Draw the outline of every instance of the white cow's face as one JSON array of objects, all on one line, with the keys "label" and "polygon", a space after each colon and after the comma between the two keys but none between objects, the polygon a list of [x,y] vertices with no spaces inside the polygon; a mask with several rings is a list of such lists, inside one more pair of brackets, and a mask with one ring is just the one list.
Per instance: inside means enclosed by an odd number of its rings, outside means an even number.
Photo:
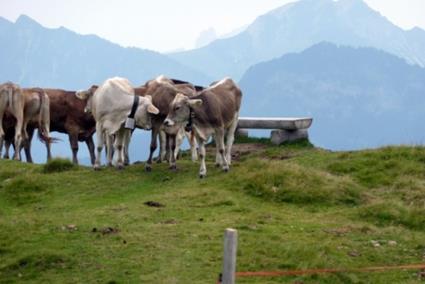
[{"label": "white cow's face", "polygon": [[190,114],[190,108],[194,108],[202,105],[202,100],[198,99],[190,99],[186,96],[180,93],[179,92],[171,103],[169,108],[169,112],[163,124],[167,127],[172,127],[178,124],[183,124],[188,122]]},{"label": "white cow's face", "polygon": [[139,101],[139,106],[135,114],[135,121],[137,126],[146,130],[150,130],[152,127],[152,123],[151,121],[152,115],[155,115],[159,113],[159,110],[152,104],[152,100],[150,96],[145,96],[147,97],[141,97]]}]

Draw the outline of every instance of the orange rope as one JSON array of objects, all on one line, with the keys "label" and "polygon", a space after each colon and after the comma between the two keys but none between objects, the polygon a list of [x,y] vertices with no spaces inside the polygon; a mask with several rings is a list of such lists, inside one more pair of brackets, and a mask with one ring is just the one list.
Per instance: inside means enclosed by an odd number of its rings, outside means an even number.
[{"label": "orange rope", "polygon": [[299,270],[277,271],[268,271],[246,272],[236,272],[236,277],[265,277],[288,276],[306,275],[317,274],[333,273],[342,272],[372,272],[379,271],[398,270],[402,270],[406,269],[410,270],[415,269],[425,269],[425,264],[414,264],[412,265],[386,266],[368,267],[364,268],[344,269],[313,269]]}]

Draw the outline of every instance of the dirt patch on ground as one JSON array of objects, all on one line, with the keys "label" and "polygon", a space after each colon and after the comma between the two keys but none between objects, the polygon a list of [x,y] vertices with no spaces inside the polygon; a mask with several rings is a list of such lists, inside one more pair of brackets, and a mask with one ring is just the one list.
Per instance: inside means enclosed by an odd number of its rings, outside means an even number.
[{"label": "dirt patch on ground", "polygon": [[[251,143],[245,143],[241,144],[234,144],[232,147],[232,160],[237,161],[241,159],[244,156],[254,153],[262,152],[267,146],[263,144]],[[208,155],[215,155],[215,150],[216,152],[215,146],[209,146],[211,147],[207,147],[207,151]]]},{"label": "dirt patch on ground", "polygon": [[143,203],[146,204],[144,205],[151,207],[157,207],[157,208],[161,207],[165,207],[165,205],[155,201],[148,201]]},{"label": "dirt patch on ground", "polygon": [[111,227],[107,227],[101,228],[99,229],[95,227],[95,228],[92,229],[92,232],[95,233],[101,233],[103,235],[113,234],[117,234],[119,231],[119,229]]}]

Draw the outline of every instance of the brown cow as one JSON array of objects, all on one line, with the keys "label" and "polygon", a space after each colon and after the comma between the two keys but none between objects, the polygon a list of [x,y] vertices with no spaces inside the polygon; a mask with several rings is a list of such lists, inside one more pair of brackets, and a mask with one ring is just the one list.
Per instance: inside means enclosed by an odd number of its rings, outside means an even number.
[{"label": "brown cow", "polygon": [[[216,163],[222,166],[224,171],[228,171],[231,160],[231,149],[234,139],[234,135],[237,125],[242,95],[241,91],[231,78],[225,78],[204,90],[194,97],[190,97],[178,93],[170,105],[168,116],[164,122],[167,132],[172,132],[177,130],[180,125],[186,125],[192,127],[195,135],[198,141],[200,154],[201,164],[199,174],[201,178],[206,177],[205,154],[205,143],[211,135],[214,135],[217,149]],[[224,136],[226,136],[226,149],[224,146]]]},{"label": "brown cow", "polygon": [[[67,91],[59,89],[44,89],[50,100],[50,131],[56,131],[62,133],[68,134],[70,144],[73,156],[73,162],[78,165],[78,160],[77,156],[78,150],[78,141],[86,142],[89,152],[92,164],[94,164],[94,149],[93,135],[95,131],[95,121],[91,114],[85,112],[86,103],[75,96],[75,91]],[[27,129],[29,137],[29,142],[24,145],[27,162],[32,162],[31,150],[30,149],[33,133],[38,124],[33,122],[28,125]],[[10,144],[10,140],[13,140],[13,136],[7,134],[12,130],[9,125],[15,125],[10,122],[11,118],[9,114],[3,121],[3,126],[10,130],[6,132],[6,142],[7,140],[6,147],[5,158],[8,158],[8,149]],[[17,123],[15,119],[13,123]],[[49,155],[49,147],[47,150]]]},{"label": "brown cow", "polygon": [[68,91],[57,89],[45,89],[46,92],[50,99],[50,125],[51,131],[56,131],[62,133],[68,134],[70,144],[73,156],[73,163],[78,164],[78,160],[77,156],[78,150],[78,142],[81,141],[86,143],[90,154],[91,163],[94,164],[95,156],[94,152],[95,150],[93,139],[93,135],[95,131],[95,121],[92,115],[85,112],[86,103],[75,96],[76,92],[74,91]]},{"label": "brown cow", "polygon": [[[148,171],[151,171],[153,154],[157,147],[157,138],[160,134],[160,153],[157,161],[161,162],[164,158],[167,152],[168,154],[168,159],[170,163],[170,169],[176,170],[175,158],[176,160],[176,137],[182,130],[183,126],[180,126],[180,128],[164,137],[163,133],[163,123],[169,111],[170,104],[178,93],[184,93],[185,95],[190,97],[196,95],[196,89],[192,84],[182,81],[169,79],[161,75],[155,79],[147,82],[144,87],[146,95],[150,95],[154,104],[159,109],[160,113],[152,118],[152,127],[150,151],[149,157],[144,168]],[[194,153],[197,153],[193,139],[188,142],[190,142],[192,151],[192,159],[194,159]]]},{"label": "brown cow", "polygon": [[[24,95],[21,88],[17,85],[10,82],[8,82],[0,85],[0,118],[2,123],[0,123],[0,154],[2,149],[5,136],[5,132],[3,128],[3,119],[7,110],[13,119],[15,119],[15,124],[11,126],[15,129],[14,136],[14,145],[16,149],[20,149],[22,141],[22,129],[24,121],[24,108],[25,100]],[[15,151],[14,159],[20,160],[20,151]],[[9,127],[9,119],[5,126]]]}]

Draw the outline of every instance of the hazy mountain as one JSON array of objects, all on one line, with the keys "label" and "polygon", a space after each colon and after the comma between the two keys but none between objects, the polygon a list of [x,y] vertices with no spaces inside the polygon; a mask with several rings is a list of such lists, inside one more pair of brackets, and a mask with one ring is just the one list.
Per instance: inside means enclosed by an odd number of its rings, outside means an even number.
[{"label": "hazy mountain", "polygon": [[218,38],[217,34],[214,28],[212,27],[208,28],[208,29],[201,32],[195,42],[195,47],[198,48],[199,48],[207,45]]},{"label": "hazy mountain", "polygon": [[241,115],[272,116],[311,116],[315,119],[310,133],[313,143],[330,149],[354,149],[389,144],[412,143],[425,143],[425,134],[423,124],[425,117],[424,107],[425,103],[425,69],[407,64],[404,60],[379,50],[368,48],[339,47],[329,43],[320,43],[298,54],[287,54],[280,58],[253,66],[246,73],[240,82],[244,95]]},{"label": "hazy mountain", "polygon": [[[133,84],[138,85],[160,74],[191,81],[200,84],[206,84],[213,81],[206,76],[183,65],[164,55],[151,51],[134,48],[125,48],[93,35],[80,35],[64,28],[52,29],[45,28],[27,16],[21,16],[14,24],[0,17],[0,83],[9,80],[24,86],[54,87],[73,90],[87,88],[93,84],[99,84],[109,77],[120,76],[128,78]],[[137,131],[131,147],[133,160],[145,159],[149,147],[147,143],[147,132]],[[52,132],[52,136],[61,138],[61,142],[55,143],[52,147],[54,155],[70,157],[71,153],[67,136]],[[33,150],[34,161],[44,162],[46,157],[44,146],[34,139]],[[82,162],[87,161],[88,154],[85,143],[80,143],[80,157]]]},{"label": "hazy mountain", "polygon": [[14,24],[0,17],[0,63],[0,81],[10,80],[25,86],[40,86],[59,87],[68,89],[85,88],[95,83],[100,83],[109,77],[120,76],[128,78],[133,84],[138,85],[160,74],[192,81],[202,85],[211,81],[208,77],[183,65],[164,55],[154,52],[137,48],[125,48],[93,35],[80,35],[64,28],[52,29],[45,28],[27,16],[21,16]]},{"label": "hazy mountain", "polygon": [[410,63],[425,66],[425,31],[418,28],[408,31],[399,28],[375,11],[368,7],[366,3],[361,0],[301,0],[297,2],[288,4],[259,17],[240,34],[226,39],[219,39],[204,47],[197,49],[173,54],[172,57],[215,78],[219,78],[228,75],[238,79],[246,70],[251,65],[278,57],[286,53],[301,51],[319,42],[326,41],[356,47],[371,47],[378,48],[406,59]]}]

